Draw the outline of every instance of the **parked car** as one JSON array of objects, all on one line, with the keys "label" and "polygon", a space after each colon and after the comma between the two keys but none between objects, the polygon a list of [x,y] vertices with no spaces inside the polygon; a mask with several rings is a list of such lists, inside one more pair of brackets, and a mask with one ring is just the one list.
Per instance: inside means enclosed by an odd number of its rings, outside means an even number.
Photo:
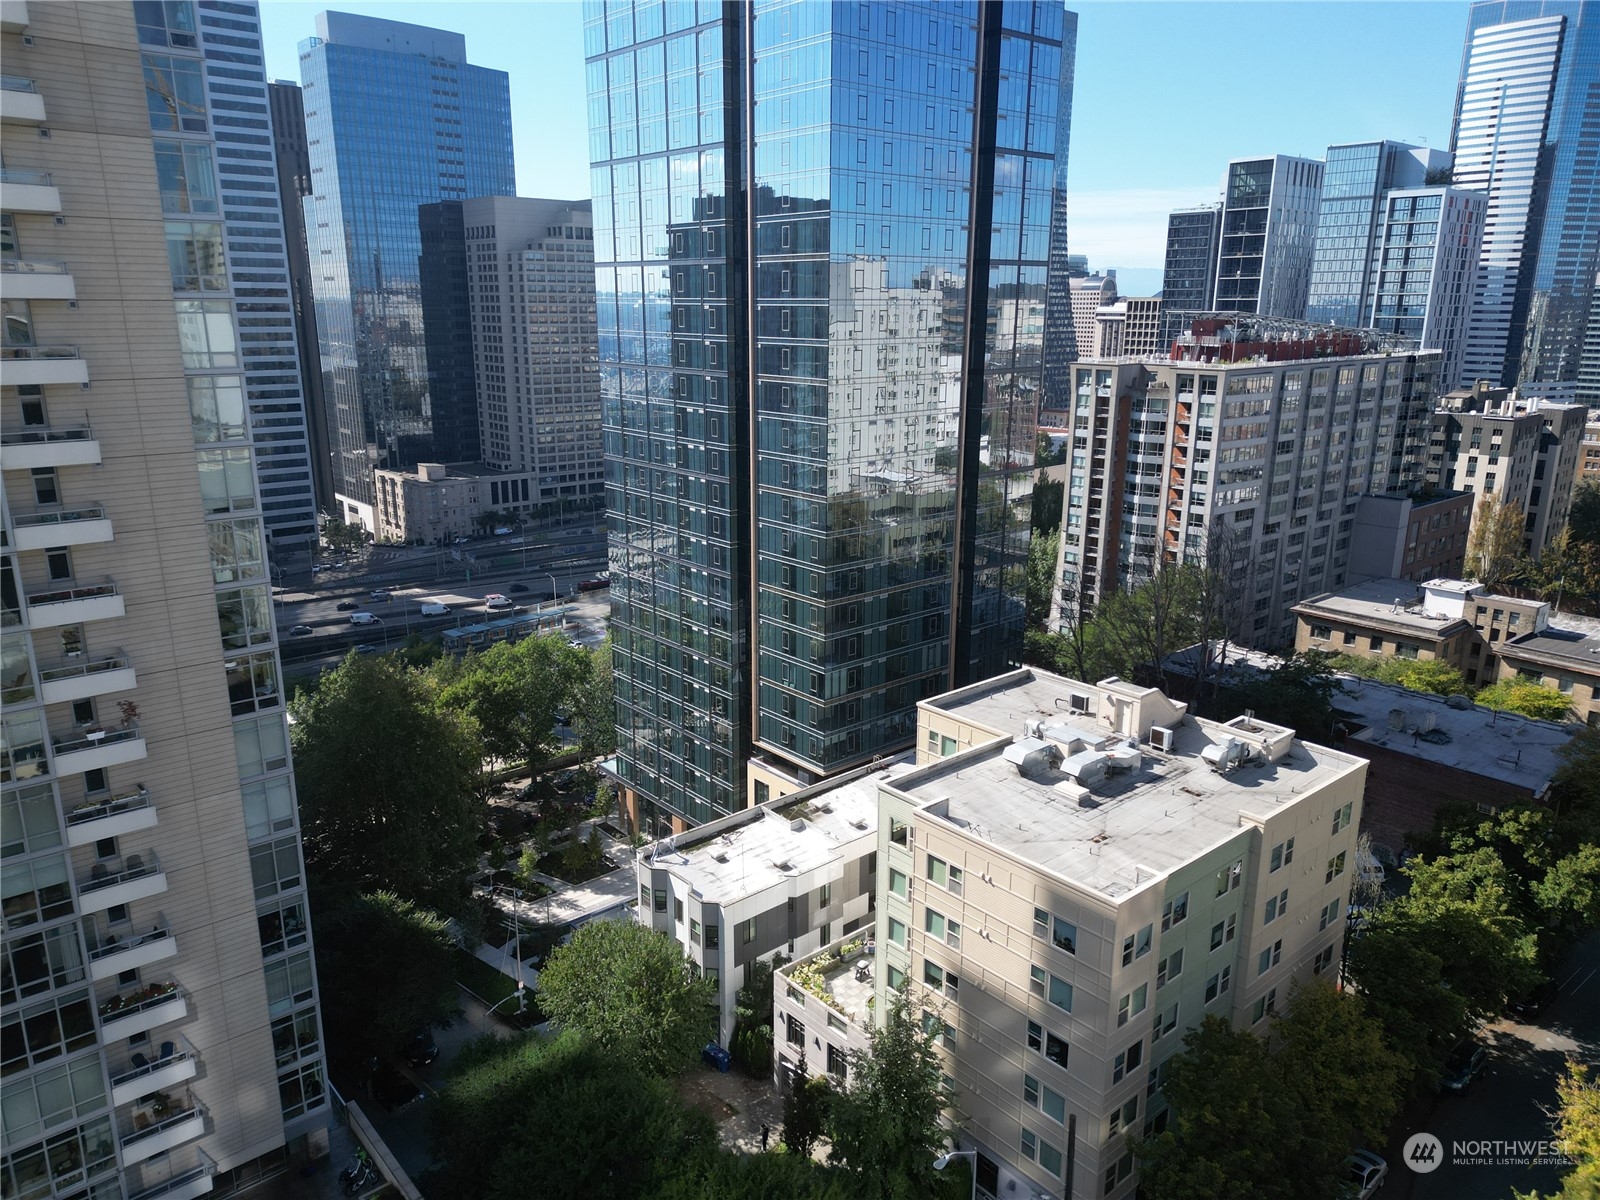
[{"label": "parked car", "polygon": [[349,600],[339,601],[336,606],[336,610],[342,612],[357,610],[358,606],[357,602]]},{"label": "parked car", "polygon": [[425,1030],[413,1036],[407,1043],[405,1050],[405,1056],[409,1064],[414,1068],[420,1068],[431,1064],[437,1059],[439,1052],[437,1045],[430,1031]]},{"label": "parked car", "polygon": [[1525,1021],[1537,1017],[1556,995],[1558,987],[1554,980],[1547,979],[1510,1005],[1511,1012],[1520,1019]]},{"label": "parked car", "polygon": [[371,1075],[371,1084],[374,1097],[389,1113],[396,1113],[423,1098],[423,1092],[394,1065],[386,1061],[380,1061]]},{"label": "parked car", "polygon": [[1476,1040],[1468,1040],[1457,1046],[1446,1063],[1441,1076],[1441,1086],[1455,1093],[1464,1094],[1469,1090],[1473,1082],[1487,1068],[1488,1048]]},{"label": "parked car", "polygon": [[1350,1186],[1346,1194],[1349,1200],[1369,1200],[1385,1185],[1388,1166],[1383,1158],[1367,1150],[1356,1150],[1345,1160],[1349,1168]]},{"label": "parked car", "polygon": [[294,637],[300,637],[312,635],[314,631],[310,626],[304,625],[295,625],[289,629],[289,636]]}]

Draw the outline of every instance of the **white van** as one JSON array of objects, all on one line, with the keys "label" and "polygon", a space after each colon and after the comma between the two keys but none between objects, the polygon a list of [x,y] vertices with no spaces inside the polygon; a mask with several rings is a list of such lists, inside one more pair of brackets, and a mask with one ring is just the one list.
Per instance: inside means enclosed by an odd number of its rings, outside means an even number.
[{"label": "white van", "polygon": [[377,624],[381,623],[378,617],[374,613],[358,611],[350,614],[349,620],[352,625],[360,626]]},{"label": "white van", "polygon": [[487,611],[494,612],[509,611],[514,608],[514,603],[505,595],[498,593],[491,593],[485,596],[484,607]]},{"label": "white van", "polygon": [[421,615],[427,617],[449,615],[449,606],[441,602],[432,601],[422,603],[420,609]]}]

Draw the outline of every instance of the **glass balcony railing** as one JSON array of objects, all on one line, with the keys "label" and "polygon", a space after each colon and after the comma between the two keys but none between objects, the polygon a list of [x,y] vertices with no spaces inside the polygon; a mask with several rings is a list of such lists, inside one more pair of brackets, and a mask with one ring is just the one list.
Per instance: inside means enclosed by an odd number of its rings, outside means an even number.
[{"label": "glass balcony railing", "polygon": [[181,995],[178,985],[172,980],[148,985],[126,993],[120,993],[99,1004],[99,1015],[103,1021],[129,1016],[171,1001]]},{"label": "glass balcony railing", "polygon": [[9,446],[40,445],[68,442],[93,441],[94,435],[90,427],[85,425],[62,427],[33,427],[6,431],[0,435],[0,444]]},{"label": "glass balcony railing", "polygon": [[141,787],[132,791],[102,801],[85,804],[74,808],[67,813],[66,822],[71,826],[149,807],[151,802],[148,789]]},{"label": "glass balcony railing", "polygon": [[127,855],[118,869],[113,870],[105,863],[95,863],[89,876],[79,880],[78,891],[82,895],[160,873],[159,858],[152,852],[145,856],[134,854]]},{"label": "glass balcony railing", "polygon": [[62,737],[53,739],[54,750],[57,755],[88,750],[138,739],[140,734],[137,722],[114,729],[92,729],[81,731],[78,735]]},{"label": "glass balcony railing", "polygon": [[81,357],[78,346],[57,346],[10,346],[0,347],[0,360],[11,361],[44,361],[75,360]]},{"label": "glass balcony railing", "polygon": [[101,504],[73,509],[41,511],[13,514],[13,524],[18,528],[31,528],[35,527],[68,524],[73,522],[89,520],[104,520],[107,514],[105,508]]},{"label": "glass balcony railing", "polygon": [[72,274],[67,262],[52,260],[31,260],[7,259],[0,261],[0,274],[32,274],[65,275]]},{"label": "glass balcony railing", "polygon": [[91,947],[89,951],[89,959],[93,961],[171,938],[171,930],[166,924],[153,927],[144,933],[121,936],[111,935],[101,942]]},{"label": "glass balcony railing", "polygon": [[28,594],[27,601],[30,606],[34,606],[118,595],[118,587],[113,583],[108,583]]},{"label": "glass balcony railing", "polygon": [[0,168],[0,183],[40,186],[53,186],[52,176],[47,172],[28,169],[6,168]]},{"label": "glass balcony railing", "polygon": [[33,80],[28,78],[7,74],[0,74],[0,90],[16,92],[36,93],[37,89]]},{"label": "glass balcony railing", "polygon": [[118,654],[87,662],[44,669],[40,670],[40,679],[42,683],[48,683],[126,669],[132,665],[126,654]]}]

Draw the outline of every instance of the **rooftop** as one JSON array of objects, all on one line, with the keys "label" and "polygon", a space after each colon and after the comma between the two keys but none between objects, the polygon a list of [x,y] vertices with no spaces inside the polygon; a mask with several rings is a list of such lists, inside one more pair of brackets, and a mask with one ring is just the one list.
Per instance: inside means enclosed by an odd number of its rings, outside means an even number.
[{"label": "rooftop", "polygon": [[[1462,618],[1425,610],[1419,584],[1405,580],[1382,578],[1351,585],[1339,591],[1311,597],[1295,606],[1293,611],[1304,613],[1309,610],[1363,622],[1408,629],[1427,637],[1437,637]],[[1425,586],[1438,587],[1442,581],[1431,581]]]},{"label": "rooftop", "polygon": [[1552,624],[1543,629],[1501,644],[1498,652],[1503,659],[1525,656],[1557,664],[1566,663],[1575,671],[1590,675],[1600,674],[1600,619],[1561,613],[1550,616]]},{"label": "rooftop", "polygon": [[[1121,769],[1085,787],[1071,776],[1077,754],[1056,766],[1024,772],[1015,759],[1036,742],[995,741],[924,767],[885,786],[923,808],[924,814],[947,822],[1026,861],[1109,898],[1121,898],[1161,878],[1236,835],[1242,823],[1262,819],[1361,766],[1361,759],[1341,752],[1296,742],[1286,728],[1240,717],[1226,724],[1187,718],[1178,727],[1170,754],[1118,740]],[[1222,751],[1231,742],[1247,756],[1224,773],[1201,754]]]},{"label": "rooftop", "polygon": [[706,902],[726,905],[777,886],[785,880],[821,868],[840,858],[843,848],[860,840],[876,844],[879,781],[909,769],[915,757],[909,753],[851,776],[835,786],[814,788],[755,809],[744,810],[642,849],[640,860],[656,868],[665,868],[701,895]]},{"label": "rooftop", "polygon": [[780,976],[824,1002],[863,1029],[871,1026],[870,1001],[874,994],[874,972],[876,960],[865,932],[856,932],[778,969]]},{"label": "rooftop", "polygon": [[1004,734],[1021,737],[1026,720],[1056,720],[1073,717],[1073,698],[1080,695],[1089,701],[1084,717],[1092,719],[1102,696],[1157,699],[1175,708],[1174,718],[1186,709],[1181,703],[1168,701],[1157,689],[1147,688],[1111,676],[1094,684],[1081,683],[1035,669],[1025,668],[921,702],[925,707],[946,712]]},{"label": "rooftop", "polygon": [[1341,693],[1333,696],[1333,706],[1345,725],[1351,742],[1372,744],[1427,761],[1525,788],[1538,794],[1562,763],[1558,751],[1577,733],[1579,726],[1531,719],[1479,707],[1464,697],[1443,697],[1340,674]]}]

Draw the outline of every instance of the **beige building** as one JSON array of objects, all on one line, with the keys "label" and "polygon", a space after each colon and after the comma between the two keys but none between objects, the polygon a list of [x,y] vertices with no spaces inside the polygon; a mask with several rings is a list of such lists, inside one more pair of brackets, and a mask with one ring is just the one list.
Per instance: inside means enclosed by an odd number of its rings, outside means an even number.
[{"label": "beige building", "polygon": [[[329,1108],[286,718],[230,261],[217,210],[217,131],[200,83],[214,31],[190,3],[6,3],[0,11],[5,66],[0,111],[5,126],[3,294],[7,340],[0,372],[0,447],[4,503],[0,800],[3,804],[3,1026],[5,1101],[0,1189],[8,1196],[185,1199],[282,1169],[287,1146],[326,1138]],[[230,17],[231,28],[258,32],[253,5]]]},{"label": "beige building", "polygon": [[405,471],[379,469],[374,472],[376,495],[374,510],[377,541],[437,545],[482,534],[484,514],[528,513],[539,506],[537,476],[530,472],[504,472],[479,464],[450,464],[424,463]]},{"label": "beige building", "polygon": [[[1359,757],[1297,742],[1289,729],[1245,717],[1223,724],[1196,718],[1158,692],[1111,678],[1092,685],[1025,668],[920,704],[916,769],[879,782],[877,916],[873,947],[838,944],[823,950],[824,973],[785,968],[774,994],[776,1049],[792,1067],[803,1043],[811,1071],[829,1070],[859,1041],[861,1014],[886,1012],[891,989],[906,985],[941,1039],[955,1101],[949,1115],[959,1147],[977,1151],[978,1186],[993,1196],[1127,1197],[1138,1184],[1127,1138],[1165,1127],[1162,1081],[1187,1029],[1211,1013],[1262,1033],[1294,983],[1338,968],[1366,767]],[[871,1004],[860,992],[862,958],[872,985]]]},{"label": "beige building", "polygon": [[1587,482],[1600,482],[1600,410],[1591,409],[1585,424],[1581,447],[1581,457],[1578,468],[1578,475],[1575,485]]}]

